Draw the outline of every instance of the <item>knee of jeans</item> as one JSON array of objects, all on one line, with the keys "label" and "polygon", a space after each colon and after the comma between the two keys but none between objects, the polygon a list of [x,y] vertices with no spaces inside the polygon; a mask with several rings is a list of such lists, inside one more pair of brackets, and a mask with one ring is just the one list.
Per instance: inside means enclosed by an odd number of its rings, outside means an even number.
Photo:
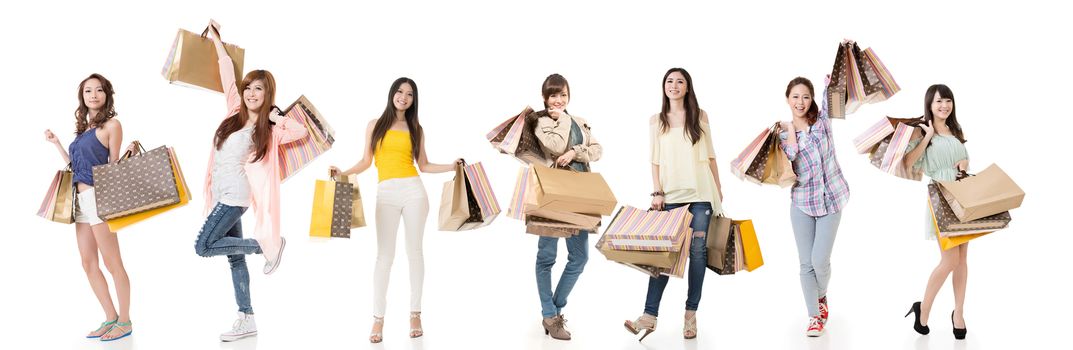
[{"label": "knee of jeans", "polygon": [[800,264],[800,273],[803,274],[811,274],[815,272],[814,269],[813,265],[810,263],[802,263],[804,264]]},{"label": "knee of jeans", "polygon": [[200,242],[196,242],[194,247],[196,255],[203,257],[209,257],[207,246],[205,245]]},{"label": "knee of jeans", "polygon": [[589,258],[588,254],[569,254],[568,257],[568,262],[566,267],[568,268],[572,267],[582,271],[587,262]]}]

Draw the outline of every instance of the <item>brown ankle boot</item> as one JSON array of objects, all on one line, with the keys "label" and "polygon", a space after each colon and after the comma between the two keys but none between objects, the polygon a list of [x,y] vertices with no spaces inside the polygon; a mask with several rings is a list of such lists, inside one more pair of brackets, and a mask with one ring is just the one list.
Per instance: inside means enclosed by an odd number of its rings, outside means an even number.
[{"label": "brown ankle boot", "polygon": [[551,336],[552,338],[560,340],[571,340],[571,335],[565,328],[565,319],[561,315],[557,315],[550,318],[544,318],[542,322],[546,334]]}]

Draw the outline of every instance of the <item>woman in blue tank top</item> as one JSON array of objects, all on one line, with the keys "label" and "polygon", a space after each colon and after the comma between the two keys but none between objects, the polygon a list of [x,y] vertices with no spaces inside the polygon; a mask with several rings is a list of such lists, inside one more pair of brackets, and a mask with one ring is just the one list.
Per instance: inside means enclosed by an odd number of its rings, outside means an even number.
[{"label": "woman in blue tank top", "polygon": [[[103,341],[111,341],[125,337],[133,333],[129,315],[130,283],[122,261],[116,233],[110,231],[108,225],[97,216],[94,194],[92,166],[117,161],[122,140],[122,128],[115,116],[113,90],[110,82],[99,74],[92,74],[80,83],[78,95],[79,105],[75,112],[76,128],[75,139],[66,150],[51,129],[45,131],[46,140],[54,144],[63,159],[71,165],[77,192],[75,219],[76,236],[83,267],[91,287],[105,314],[105,322],[88,334],[86,338],[98,338]],[[110,296],[108,283],[98,265],[98,251],[103,258],[104,264],[112,276],[119,305],[118,313]]]}]

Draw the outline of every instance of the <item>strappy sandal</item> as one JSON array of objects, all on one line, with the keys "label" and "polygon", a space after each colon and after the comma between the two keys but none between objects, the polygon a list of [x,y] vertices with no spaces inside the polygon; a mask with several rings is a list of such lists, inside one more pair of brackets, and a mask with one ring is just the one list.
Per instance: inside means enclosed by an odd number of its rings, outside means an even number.
[{"label": "strappy sandal", "polygon": [[[413,328],[411,325],[410,334],[409,334],[410,338],[417,338],[423,336],[423,331],[422,327]],[[414,319],[420,320],[420,316],[421,312],[411,312],[410,318],[412,323]]]},{"label": "strappy sandal", "polygon": [[99,338],[110,330],[113,325],[118,321],[118,317],[116,320],[102,322],[100,326],[95,330],[91,332],[91,334],[100,332],[98,335],[87,335],[86,338],[90,339]]},{"label": "strappy sandal", "polygon": [[693,339],[697,337],[697,328],[696,313],[692,311],[692,317],[688,317],[690,313],[687,310],[683,331],[683,335],[685,339]]},{"label": "strappy sandal", "polygon": [[[118,340],[132,335],[132,322],[117,322],[109,329],[110,330],[101,336],[100,340],[105,342]],[[122,332],[125,327],[126,329],[122,334],[116,337],[107,339],[104,338],[105,335],[111,334],[112,330],[118,329]]]},{"label": "strappy sandal", "polygon": [[638,341],[641,341],[650,334],[655,331],[657,320],[656,316],[644,314],[632,322],[628,320],[623,323],[626,329],[635,335],[644,330],[645,332]]},{"label": "strappy sandal", "polygon": [[378,343],[382,342],[383,338],[382,334],[382,330],[384,322],[384,318],[382,317],[373,316],[374,320],[374,326],[377,324],[381,325],[381,331],[377,332],[371,332],[370,334],[369,341],[372,343]]}]

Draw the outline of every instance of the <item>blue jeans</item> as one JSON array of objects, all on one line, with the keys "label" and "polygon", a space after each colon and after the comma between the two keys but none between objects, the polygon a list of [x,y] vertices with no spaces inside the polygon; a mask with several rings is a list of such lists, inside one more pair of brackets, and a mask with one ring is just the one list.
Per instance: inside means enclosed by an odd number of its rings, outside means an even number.
[{"label": "blue jeans", "polygon": [[543,317],[549,318],[559,314],[567,303],[567,299],[579,276],[583,271],[588,259],[588,238],[589,232],[582,230],[579,234],[565,239],[568,252],[568,261],[560,278],[553,295],[551,287],[551,269],[556,260],[558,237],[539,237],[535,272],[538,292],[541,303]]},{"label": "blue jeans", "polygon": [[247,207],[238,207],[217,203],[205,221],[195,243],[195,252],[200,256],[205,257],[227,255],[230,265],[236,301],[239,307],[239,311],[248,314],[253,314],[250,298],[249,285],[250,280],[247,265],[245,259],[245,254],[258,254],[262,253],[259,245],[255,239],[242,239],[241,218],[242,214],[246,211]]},{"label": "blue jeans", "polygon": [[[689,211],[693,216],[690,225],[693,232],[705,232],[699,237],[691,234],[692,238],[689,253],[687,271],[688,286],[685,310],[697,311],[702,293],[702,289],[707,266],[706,234],[711,219],[712,211],[711,202],[694,202],[692,203],[667,203],[664,210],[672,210],[689,204]],[[644,312],[646,314],[657,316],[662,296],[669,281],[669,276],[662,275],[658,277],[649,279],[648,289]]]},{"label": "blue jeans", "polygon": [[835,238],[840,221],[841,212],[815,217],[810,216],[793,205],[791,211],[791,222],[799,255],[801,285],[808,313],[810,317],[820,316],[818,300],[826,295],[831,273],[831,266],[830,261]]}]

